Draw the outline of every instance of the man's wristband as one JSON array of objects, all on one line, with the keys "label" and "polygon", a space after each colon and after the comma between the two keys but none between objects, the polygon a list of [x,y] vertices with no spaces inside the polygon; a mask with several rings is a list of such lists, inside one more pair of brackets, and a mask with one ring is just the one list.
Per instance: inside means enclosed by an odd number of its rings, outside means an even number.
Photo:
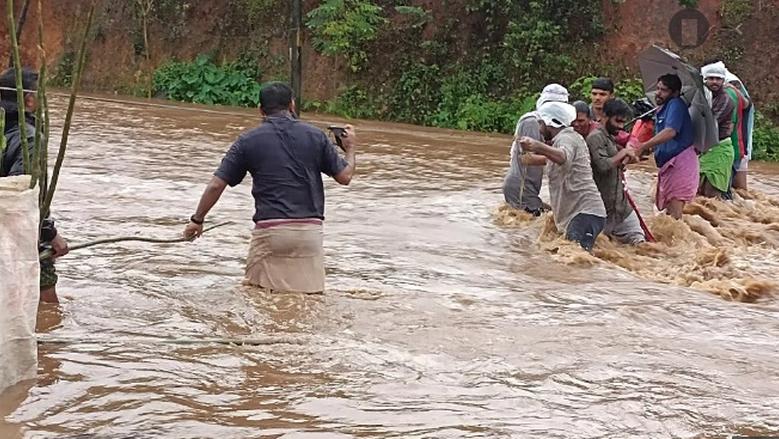
[{"label": "man's wristband", "polygon": [[190,222],[195,223],[193,224],[201,225],[204,223],[204,219],[199,220],[194,216],[196,215],[192,215],[190,218]]}]

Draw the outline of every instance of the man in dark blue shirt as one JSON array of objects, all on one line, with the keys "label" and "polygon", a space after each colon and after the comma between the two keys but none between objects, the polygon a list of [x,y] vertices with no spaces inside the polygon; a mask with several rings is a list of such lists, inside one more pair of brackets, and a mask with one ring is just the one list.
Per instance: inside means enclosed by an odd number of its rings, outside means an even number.
[{"label": "man in dark blue shirt", "polygon": [[255,211],[253,218],[255,225],[246,268],[246,282],[272,291],[312,293],[322,292],[324,287],[324,271],[322,241],[322,223],[324,219],[324,194],[322,172],[344,186],[350,183],[356,167],[355,134],[351,126],[346,126],[346,135],[341,138],[346,158],[342,158],[322,130],[294,118],[295,105],[292,90],[283,83],[270,83],[260,90],[260,110],[265,119],[259,126],[241,135],[229,149],[201,198],[196,211],[184,231],[185,237],[198,237],[202,232],[205,218],[228,184],[233,187],[241,182],[247,173],[252,174]]},{"label": "man in dark blue shirt", "polygon": [[680,78],[674,74],[665,74],[658,79],[655,98],[656,104],[660,107],[656,114],[655,135],[649,140],[638,147],[638,153],[647,153],[653,149],[656,163],[659,169],[656,203],[658,208],[677,219],[681,218],[684,205],[695,197],[698,189],[698,175],[699,169],[697,155],[694,149],[694,130],[687,106],[680,96],[682,85]]}]

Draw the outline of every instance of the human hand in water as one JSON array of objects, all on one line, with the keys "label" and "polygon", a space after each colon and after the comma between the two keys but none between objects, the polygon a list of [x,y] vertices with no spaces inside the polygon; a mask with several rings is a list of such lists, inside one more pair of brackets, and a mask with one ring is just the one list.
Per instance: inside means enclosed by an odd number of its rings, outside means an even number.
[{"label": "human hand in water", "polygon": [[51,242],[53,253],[53,257],[56,258],[66,255],[69,251],[69,247],[67,241],[58,234],[57,234]]},{"label": "human hand in water", "polygon": [[203,232],[203,225],[194,223],[190,221],[186,226],[183,235],[185,239],[193,240],[201,236]]}]

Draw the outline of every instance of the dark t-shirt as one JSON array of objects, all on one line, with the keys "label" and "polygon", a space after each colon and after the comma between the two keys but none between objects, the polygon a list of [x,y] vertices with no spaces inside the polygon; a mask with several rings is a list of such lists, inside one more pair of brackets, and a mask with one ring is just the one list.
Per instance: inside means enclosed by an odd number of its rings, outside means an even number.
[{"label": "dark t-shirt", "polygon": [[321,172],[333,177],[341,172],[348,164],[339,154],[322,130],[286,116],[267,118],[261,125],[241,135],[229,149],[214,175],[224,180],[231,186],[239,184],[248,172],[252,175],[253,183],[252,194],[255,200],[254,222],[269,219],[314,218],[324,219],[324,191]]}]

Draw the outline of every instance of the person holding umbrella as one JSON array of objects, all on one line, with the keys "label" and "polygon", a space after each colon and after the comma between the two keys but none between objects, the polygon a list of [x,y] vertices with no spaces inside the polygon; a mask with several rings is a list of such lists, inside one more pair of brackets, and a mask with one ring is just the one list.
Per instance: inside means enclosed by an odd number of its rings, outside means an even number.
[{"label": "person holding umbrella", "polygon": [[656,113],[655,135],[647,141],[639,144],[637,148],[639,155],[653,151],[656,163],[659,168],[657,185],[656,204],[659,210],[665,210],[667,214],[676,219],[681,219],[684,205],[692,200],[698,191],[699,173],[698,159],[694,146],[695,133],[692,122],[686,103],[680,97],[682,82],[677,74],[664,74],[658,78],[656,85],[655,101],[659,108]]}]

